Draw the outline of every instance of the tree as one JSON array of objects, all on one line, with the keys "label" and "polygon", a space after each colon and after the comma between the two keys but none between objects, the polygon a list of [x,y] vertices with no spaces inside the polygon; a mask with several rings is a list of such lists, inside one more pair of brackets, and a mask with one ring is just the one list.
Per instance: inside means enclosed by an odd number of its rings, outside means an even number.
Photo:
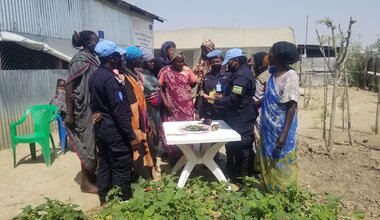
[{"label": "tree", "polygon": [[[336,27],[333,22],[330,18],[325,18],[319,21],[320,24],[323,24],[329,29],[331,36],[326,38],[322,38],[319,34],[318,30],[316,30],[321,51],[324,57],[324,59],[329,71],[332,75],[333,79],[333,86],[332,101],[330,121],[329,135],[327,149],[331,152],[334,141],[334,129],[335,125],[336,105],[337,105],[336,100],[337,91],[338,83],[342,76],[344,63],[345,62],[348,49],[350,43],[352,26],[356,21],[350,17],[347,33],[345,36],[340,25],[338,26],[339,34],[340,35],[336,35]],[[323,45],[331,41],[331,45],[334,52],[336,61],[332,66],[328,61],[324,50]],[[339,45],[336,44],[339,40]],[[340,47],[338,51],[338,46]]]},{"label": "tree", "polygon": [[348,55],[346,64],[350,79],[350,84],[360,88],[366,90],[369,86],[370,79],[368,78],[367,69],[367,65],[369,61],[374,55],[374,48],[375,44],[370,45],[364,48],[363,47],[359,42],[356,42],[351,44],[349,53]]}]

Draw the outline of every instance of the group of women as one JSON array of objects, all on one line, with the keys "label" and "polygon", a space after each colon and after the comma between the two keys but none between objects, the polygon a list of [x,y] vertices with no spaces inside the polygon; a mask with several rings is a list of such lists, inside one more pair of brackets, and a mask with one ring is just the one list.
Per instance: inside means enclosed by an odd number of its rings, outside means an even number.
[{"label": "group of women", "polygon": [[[174,42],[168,41],[161,46],[161,56],[156,59],[150,49],[133,46],[127,46],[120,71],[115,71],[115,78],[124,85],[132,113],[131,125],[138,140],[144,144],[140,149],[134,149],[133,158],[133,169],[136,177],[142,176],[147,179],[153,179],[160,170],[157,164],[157,153],[161,138],[161,123],[169,121],[186,121],[193,120],[196,114],[195,107],[199,99],[192,95],[192,89],[198,85],[197,97],[202,96],[202,87],[203,79],[212,71],[207,54],[216,50],[213,41],[207,40],[201,45],[202,55],[194,71],[186,65],[183,53],[177,50]],[[289,65],[298,61],[298,52],[294,45],[286,42],[279,42],[274,44],[268,54],[264,53],[255,54],[251,63],[256,76],[256,94],[252,100],[260,111],[260,119],[256,120],[255,141],[256,160],[264,183],[267,190],[272,191],[282,190],[291,183],[295,183],[297,178],[296,153],[297,104],[299,95],[297,74]],[[69,66],[69,75],[66,88],[66,96],[67,114],[65,122],[68,131],[69,143],[75,150],[81,161],[82,175],[81,189],[85,192],[92,193],[97,193],[96,182],[96,173],[97,163],[95,142],[92,130],[93,124],[101,119],[101,115],[93,114],[90,110],[90,95],[88,89],[88,79],[99,66],[99,62],[94,51],[95,46],[99,40],[96,34],[91,31],[83,31],[79,33],[75,32],[72,38],[72,45],[80,50],[72,59]],[[172,166],[180,158],[181,152],[174,146],[168,146],[163,144],[163,150]],[[228,71],[228,65],[220,67],[219,62],[219,70],[223,72]]]}]

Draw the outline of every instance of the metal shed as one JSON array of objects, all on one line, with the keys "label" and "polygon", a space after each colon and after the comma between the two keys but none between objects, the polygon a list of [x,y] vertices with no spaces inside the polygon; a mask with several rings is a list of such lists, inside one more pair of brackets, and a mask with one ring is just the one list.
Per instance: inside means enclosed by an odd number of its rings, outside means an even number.
[{"label": "metal shed", "polygon": [[[0,150],[10,148],[9,131],[9,123],[19,119],[28,106],[49,103],[50,99],[54,94],[56,82],[58,78],[66,79],[68,74],[66,69],[71,57],[78,51],[71,47],[71,38],[74,31],[91,30],[95,32],[102,38],[114,41],[123,47],[129,44],[133,44],[153,48],[153,28],[154,20],[163,22],[163,19],[155,15],[124,1],[116,0],[0,0],[0,59]],[[21,126],[19,133],[30,132],[31,121],[27,121],[27,126]]]}]

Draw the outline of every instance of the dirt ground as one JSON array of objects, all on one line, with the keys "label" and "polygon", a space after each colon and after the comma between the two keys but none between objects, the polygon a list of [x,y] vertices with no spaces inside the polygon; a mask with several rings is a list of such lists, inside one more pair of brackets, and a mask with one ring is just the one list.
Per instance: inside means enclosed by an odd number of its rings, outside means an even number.
[{"label": "dirt ground", "polygon": [[[299,184],[318,194],[331,194],[341,198],[345,208],[348,210],[359,209],[365,211],[366,219],[380,219],[380,135],[374,135],[374,128],[376,117],[376,112],[377,94],[353,88],[349,89],[352,124],[352,136],[353,146],[350,145],[347,130],[342,131],[342,110],[337,107],[336,129],[334,134],[335,140],[335,144],[332,153],[328,154],[322,136],[321,116],[323,101],[323,88],[312,89],[312,98],[307,109],[303,108],[303,99],[301,99],[299,106]],[[341,97],[337,97],[338,105]],[[331,94],[329,94],[329,99],[331,102]],[[330,93],[333,88],[329,88]]]},{"label": "dirt ground", "polygon": [[[322,137],[321,120],[319,116],[322,112],[323,88],[313,88],[312,93],[312,98],[307,109],[303,108],[303,98],[301,98],[299,105],[299,184],[320,195],[331,194],[341,198],[345,209],[349,210],[358,209],[365,211],[367,219],[380,219],[380,135],[373,135],[377,97],[375,93],[358,90],[353,88],[349,90],[352,119],[352,130],[353,146],[349,145],[347,131],[341,132],[341,109],[337,109],[335,140],[334,151],[328,154]],[[0,183],[0,219],[10,219],[16,215],[27,205],[35,206],[43,201],[43,197],[74,203],[80,205],[81,209],[86,210],[96,207],[99,203],[96,195],[87,194],[80,191],[80,164],[74,152],[68,152],[64,155],[59,155],[50,168],[44,165],[40,150],[36,160],[31,160],[28,145],[17,145],[17,156],[18,166],[14,169],[10,150],[0,151],[0,172],[2,176]],[[204,172],[207,176],[211,174],[201,167],[197,169],[196,174]],[[161,163],[162,170],[169,170],[167,165]],[[54,140],[58,140],[56,134]]]}]

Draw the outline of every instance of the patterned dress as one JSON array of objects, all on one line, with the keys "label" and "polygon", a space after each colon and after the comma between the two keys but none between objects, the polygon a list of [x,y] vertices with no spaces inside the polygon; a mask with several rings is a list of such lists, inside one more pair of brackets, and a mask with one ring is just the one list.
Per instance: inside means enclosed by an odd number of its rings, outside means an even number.
[{"label": "patterned dress", "polygon": [[[160,70],[159,77],[159,84],[163,91],[167,101],[171,104],[174,108],[170,114],[167,110],[161,111],[161,118],[163,122],[176,121],[188,121],[193,119],[194,110],[194,106],[192,98],[191,90],[192,86],[196,84],[196,77],[190,68],[186,66],[184,66],[181,72],[174,70],[171,66],[167,66]],[[178,160],[181,155],[179,149],[169,145],[164,145],[164,152],[169,155],[170,162],[172,165]]]},{"label": "patterned dress", "polygon": [[91,54],[84,51],[80,51],[73,57],[69,65],[69,76],[66,83],[74,82],[74,88],[73,98],[74,106],[74,116],[75,128],[71,129],[67,127],[66,128],[68,139],[68,143],[73,147],[82,163],[91,173],[95,173],[97,166],[96,152],[94,135],[92,131],[93,127],[92,118],[92,113],[89,104],[90,104],[89,81],[90,76],[95,72],[99,66],[99,60]]},{"label": "patterned dress", "polygon": [[194,112],[194,107],[192,99],[191,91],[192,85],[196,84],[196,77],[190,68],[184,66],[182,71],[180,72],[172,69],[170,65],[162,69],[159,74],[159,82],[160,86],[163,90],[166,98],[171,105],[175,108],[172,115],[167,112],[168,111],[163,112],[163,122],[172,121],[183,121],[192,120]]},{"label": "patterned dress", "polygon": [[125,74],[125,87],[128,99],[132,112],[131,124],[136,137],[144,145],[137,149],[133,150],[133,166],[134,174],[135,178],[142,177],[145,179],[153,179],[156,177],[156,173],[154,169],[154,163],[150,151],[147,140],[146,129],[147,116],[146,115],[146,102],[143,91],[143,87],[137,76],[129,70],[127,70],[127,74]]},{"label": "patterned dress", "polygon": [[257,152],[260,164],[262,177],[264,185],[267,191],[274,192],[285,190],[289,185],[297,183],[296,142],[297,121],[297,112],[294,117],[284,146],[280,150],[276,148],[276,141],[280,136],[284,126],[287,113],[287,108],[284,104],[290,101],[298,102],[299,96],[299,87],[297,74],[294,70],[290,70],[280,77],[271,76],[268,82],[262,105],[261,126],[262,135],[260,152]]},{"label": "patterned dress", "polygon": [[154,161],[156,164],[156,155],[158,151],[158,148],[160,137],[159,138],[160,133],[161,123],[160,112],[159,107],[161,103],[160,90],[158,79],[154,76],[148,70],[144,70],[142,75],[143,79],[144,93],[146,99],[148,118],[147,125],[147,129],[148,141],[150,149]]}]

